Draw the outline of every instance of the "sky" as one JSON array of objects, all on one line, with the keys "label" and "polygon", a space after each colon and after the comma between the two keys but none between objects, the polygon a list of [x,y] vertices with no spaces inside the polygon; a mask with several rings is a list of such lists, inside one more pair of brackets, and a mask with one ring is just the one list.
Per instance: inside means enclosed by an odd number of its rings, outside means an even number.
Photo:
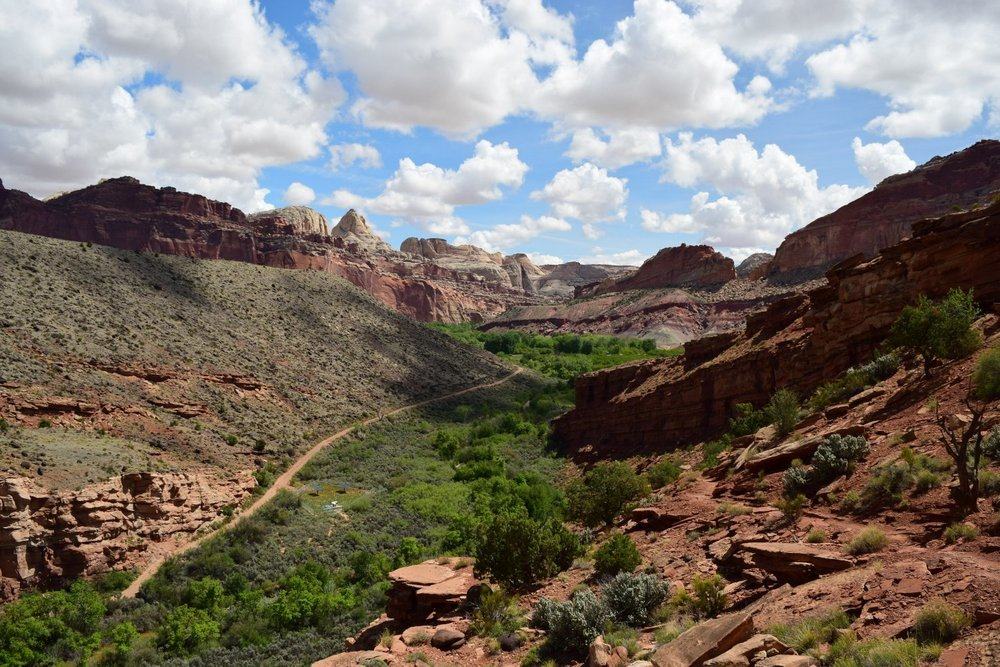
[{"label": "sky", "polygon": [[408,236],[441,237],[506,253],[527,252],[539,263],[566,261],[636,264],[665,246],[706,242],[735,259],[774,249],[788,233],[858,197],[886,177],[998,134],[1000,116],[1000,3],[965,0],[578,0],[0,0],[0,175],[5,185],[43,198],[123,174],[228,201],[248,212],[289,205],[309,205],[335,222],[349,207],[358,208],[395,248]]}]

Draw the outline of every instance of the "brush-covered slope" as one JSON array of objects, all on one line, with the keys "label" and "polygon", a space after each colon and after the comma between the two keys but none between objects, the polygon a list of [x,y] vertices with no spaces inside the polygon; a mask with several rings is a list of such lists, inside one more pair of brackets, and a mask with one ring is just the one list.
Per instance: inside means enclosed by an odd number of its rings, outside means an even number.
[{"label": "brush-covered slope", "polygon": [[[288,271],[249,264],[140,253],[0,231],[0,419],[0,497],[0,536],[5,546],[0,558],[3,579],[25,582],[117,565],[130,557],[116,542],[144,526],[147,540],[157,541],[176,531],[192,530],[252,488],[251,471],[280,467],[285,459],[339,426],[391,408],[499,377],[505,372],[492,355],[470,349],[391,310],[343,280],[320,271]],[[77,543],[73,566],[60,557],[62,545],[82,541],[95,544],[95,553],[80,553]],[[160,497],[186,512],[168,518],[158,506]],[[143,496],[147,514],[140,516],[135,496]],[[66,519],[52,523],[44,508]],[[174,522],[167,528],[152,530],[159,520]]]}]

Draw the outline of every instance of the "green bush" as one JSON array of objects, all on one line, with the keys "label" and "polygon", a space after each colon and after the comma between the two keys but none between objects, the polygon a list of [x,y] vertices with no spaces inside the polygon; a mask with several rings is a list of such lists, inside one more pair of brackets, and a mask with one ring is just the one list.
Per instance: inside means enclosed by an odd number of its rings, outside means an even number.
[{"label": "green bush", "polygon": [[532,626],[546,631],[548,644],[552,650],[560,654],[580,656],[584,653],[595,638],[602,633],[611,619],[610,612],[604,601],[598,598],[588,587],[574,593],[568,601],[556,602],[544,597],[537,604],[532,617]]},{"label": "green bush", "polygon": [[[942,479],[940,475],[927,469],[921,469],[914,475],[914,492],[918,494],[923,494],[941,485]],[[982,477],[980,481],[982,485]]]},{"label": "green bush", "polygon": [[787,389],[781,389],[771,397],[766,409],[779,436],[783,437],[792,432],[799,419],[800,409],[798,399],[795,393]]},{"label": "green bush", "polygon": [[581,551],[579,539],[560,522],[552,519],[542,521],[536,520],[522,513],[503,513],[483,522],[478,533],[474,552],[476,559],[475,569],[478,576],[487,575],[495,582],[512,589],[520,589],[540,580],[551,577],[569,567]]},{"label": "green bush", "polygon": [[609,525],[622,513],[628,509],[637,501],[649,493],[649,484],[623,461],[608,463],[603,461],[586,473],[583,479],[574,480],[567,489],[568,508],[571,516],[588,527],[596,527],[602,524]]},{"label": "green bush", "polygon": [[954,359],[966,356],[981,345],[981,335],[971,326],[980,313],[971,291],[965,292],[960,289],[951,289],[941,301],[932,301],[922,294],[915,305],[904,308],[891,330],[889,341],[895,346],[906,349],[923,358],[925,374],[929,375],[932,363],[938,359]]},{"label": "green bush", "polygon": [[158,648],[168,654],[175,656],[189,656],[213,644],[218,640],[220,633],[219,623],[214,620],[203,610],[182,605],[170,611],[164,619],[157,632],[156,643]]},{"label": "green bush", "polygon": [[594,561],[596,573],[603,576],[612,576],[622,572],[633,572],[641,562],[641,556],[634,542],[629,536],[622,534],[615,534],[610,538],[596,551]]},{"label": "green bush", "polygon": [[785,498],[793,498],[801,494],[801,492],[809,486],[810,482],[810,473],[808,468],[803,465],[801,461],[793,461],[789,468],[785,472],[782,477],[783,489],[783,494]]},{"label": "green bush", "polygon": [[874,526],[871,526],[860,531],[846,546],[845,549],[848,554],[856,556],[878,552],[885,548],[888,544],[888,539],[882,530]]},{"label": "green bush", "polygon": [[677,480],[681,473],[681,467],[672,457],[665,457],[646,470],[646,478],[653,489],[659,489]]},{"label": "green bush", "polygon": [[611,579],[603,588],[602,595],[611,616],[615,622],[631,627],[644,627],[652,621],[655,610],[663,604],[669,593],[669,585],[656,576],[641,573],[621,572]]},{"label": "green bush", "polygon": [[100,595],[87,582],[77,581],[67,590],[42,593],[30,593],[6,606],[0,613],[0,658],[6,664],[22,665],[37,664],[51,664],[59,660],[84,660],[95,651],[100,642],[99,624],[107,609]]},{"label": "green bush", "polygon": [[822,543],[826,541],[827,537],[826,532],[821,529],[813,528],[807,534],[804,541],[811,544]]},{"label": "green bush", "polygon": [[966,523],[954,523],[947,528],[943,534],[943,538],[947,544],[953,544],[961,540],[972,540],[978,537],[978,529],[973,525]]},{"label": "green bush", "polygon": [[778,500],[776,504],[777,508],[781,511],[785,519],[790,522],[795,520],[800,517],[807,500],[806,495],[799,493],[791,497],[785,496]]},{"label": "green bush", "polygon": [[972,619],[964,610],[943,600],[938,599],[930,601],[917,614],[914,621],[913,630],[914,635],[920,644],[947,644],[958,638],[964,630],[971,626]]},{"label": "green bush", "polygon": [[832,404],[843,401],[860,392],[868,387],[892,376],[898,369],[900,365],[900,359],[895,353],[891,352],[886,354],[877,355],[873,360],[861,366],[848,369],[838,378],[820,386],[809,399],[808,403],[811,410],[820,410]]},{"label": "green bush", "polygon": [[992,400],[1000,397],[1000,347],[993,347],[982,354],[977,362],[972,378],[975,396],[981,400]]},{"label": "green bush", "polygon": [[873,475],[866,483],[861,493],[861,505],[868,510],[898,504],[902,499],[904,492],[914,484],[914,475],[906,464],[901,462],[898,462],[880,467],[875,470]]},{"label": "green bush", "polygon": [[517,599],[500,589],[485,591],[481,597],[478,605],[473,613],[470,627],[476,635],[487,637],[498,637],[504,634],[515,632],[523,625],[523,615],[517,604]]},{"label": "green bush", "polygon": [[728,599],[724,591],[727,582],[718,574],[704,577],[695,575],[692,580],[694,604],[695,611],[702,617],[713,618],[723,612],[728,603]]},{"label": "green bush", "polygon": [[756,410],[751,403],[738,403],[734,405],[735,413],[734,417],[729,420],[729,433],[734,437],[739,437],[755,433],[761,428],[769,424],[771,420],[767,410]]}]

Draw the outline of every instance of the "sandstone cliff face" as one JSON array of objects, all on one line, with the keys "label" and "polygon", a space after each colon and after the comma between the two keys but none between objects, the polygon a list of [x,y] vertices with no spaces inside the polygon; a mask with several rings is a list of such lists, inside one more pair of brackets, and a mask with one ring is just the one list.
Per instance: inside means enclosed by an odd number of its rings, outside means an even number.
[{"label": "sandstone cliff face", "polygon": [[977,299],[987,310],[1000,300],[1000,205],[913,224],[913,237],[884,250],[874,260],[846,262],[828,272],[828,285],[785,298],[747,319],[746,330],[704,338],[687,344],[683,357],[637,363],[582,376],[576,384],[576,408],[555,422],[555,435],[568,446],[627,451],[680,445],[711,437],[724,428],[736,402],[750,402],[760,406],[779,388],[790,388],[803,395],[851,366],[867,360],[884,338],[901,309],[923,292],[937,298],[952,287],[973,288]]},{"label": "sandstone cliff face", "polygon": [[452,266],[396,252],[374,234],[363,217],[352,209],[329,234],[320,233],[326,222],[321,215],[299,206],[266,213],[249,219],[230,205],[170,188],[155,188],[123,176],[42,203],[23,192],[0,188],[0,228],[80,242],[89,242],[130,250],[168,254],[207,259],[225,259],[288,268],[323,270],[341,276],[396,310],[420,321],[477,322],[499,314],[509,307],[538,301],[523,289],[511,287],[510,275],[498,260],[488,275],[462,266]]},{"label": "sandstone cliff face", "polygon": [[112,480],[77,491],[55,494],[37,487],[23,477],[0,478],[0,599],[11,599],[24,587],[49,586],[114,569],[125,569],[142,560],[157,543],[185,538],[218,517],[223,507],[234,504],[254,487],[254,479],[248,474],[223,482],[180,473],[127,473]]},{"label": "sandstone cliff face", "polygon": [[733,260],[722,255],[709,246],[704,245],[690,246],[683,244],[680,246],[661,249],[656,255],[645,262],[633,275],[611,282],[605,281],[587,293],[594,294],[632,290],[678,287],[704,287],[721,285],[737,277]]},{"label": "sandstone cliff face", "polygon": [[257,213],[249,215],[248,219],[257,231],[266,234],[281,234],[288,235],[328,237],[330,233],[326,217],[320,213],[306,206],[290,206],[282,208]]},{"label": "sandstone cliff face", "polygon": [[910,235],[913,223],[925,218],[943,215],[957,208],[963,209],[987,201],[1000,191],[1000,141],[983,140],[968,148],[945,157],[935,158],[908,173],[894,176],[883,181],[871,192],[789,235],[778,248],[768,271],[771,275],[793,279],[818,275],[835,263],[859,253],[870,258],[881,249],[897,243]]},{"label": "sandstone cliff face", "polygon": [[741,278],[748,278],[754,276],[760,268],[769,264],[774,256],[769,253],[754,253],[745,258],[736,268],[737,276]]}]

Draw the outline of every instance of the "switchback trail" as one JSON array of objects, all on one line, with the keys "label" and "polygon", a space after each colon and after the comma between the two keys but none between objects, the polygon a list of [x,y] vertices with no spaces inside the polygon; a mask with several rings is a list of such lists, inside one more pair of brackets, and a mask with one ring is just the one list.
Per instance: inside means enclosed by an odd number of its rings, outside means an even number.
[{"label": "switchback trail", "polygon": [[146,566],[137,577],[121,594],[121,598],[134,598],[144,583],[153,577],[164,561],[193,549],[205,541],[237,525],[245,518],[254,514],[282,490],[289,487],[292,480],[302,467],[330,444],[345,437],[357,429],[403,412],[436,402],[499,385],[508,381],[522,372],[522,367],[517,369],[500,379],[396,408],[389,412],[377,415],[345,428],[318,442],[290,465],[261,496],[246,508],[233,516],[232,520],[215,529],[179,546],[168,553],[157,557]]}]

